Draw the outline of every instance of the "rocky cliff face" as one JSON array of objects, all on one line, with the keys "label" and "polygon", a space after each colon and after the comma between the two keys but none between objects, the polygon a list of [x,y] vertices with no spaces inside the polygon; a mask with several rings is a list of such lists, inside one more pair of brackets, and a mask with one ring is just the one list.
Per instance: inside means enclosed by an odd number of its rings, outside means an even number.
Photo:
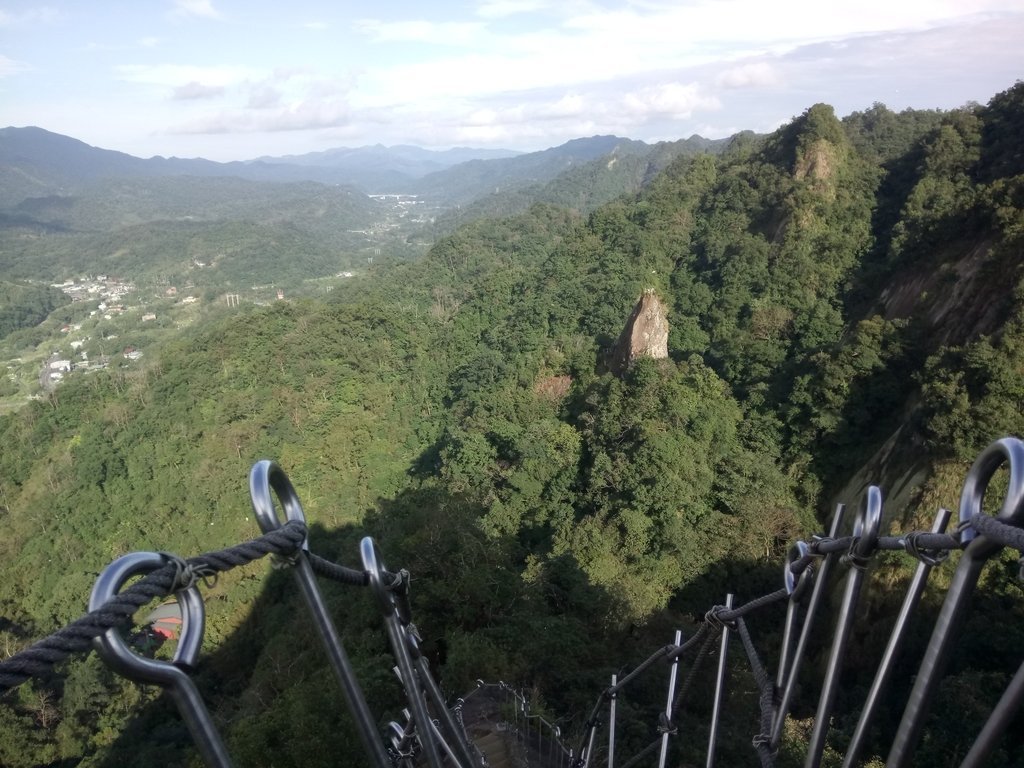
[{"label": "rocky cliff face", "polygon": [[622,374],[638,357],[650,357],[659,359],[668,357],[668,335],[669,329],[666,308],[654,291],[648,289],[641,297],[632,312],[608,359],[608,367],[613,373]]}]

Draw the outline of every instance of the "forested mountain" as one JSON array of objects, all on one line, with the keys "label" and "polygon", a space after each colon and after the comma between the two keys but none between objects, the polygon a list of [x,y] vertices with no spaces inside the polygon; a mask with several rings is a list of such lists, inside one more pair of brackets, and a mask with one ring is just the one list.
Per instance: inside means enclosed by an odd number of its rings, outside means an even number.
[{"label": "forested mountain", "polygon": [[[588,180],[571,175],[581,169],[584,174],[592,175],[602,167],[610,171],[617,164],[642,168],[641,177],[648,171],[655,172],[675,155],[722,151],[730,140],[708,140],[698,136],[676,142],[664,142],[654,146],[641,142],[613,136],[594,136],[589,138],[573,140],[557,147],[504,159],[474,160],[425,176],[413,188],[416,192],[447,205],[467,206],[482,198],[495,197],[495,203],[483,203],[482,212],[506,214],[509,210],[501,208],[501,201],[508,199],[514,212],[521,210],[516,197],[528,196],[531,202],[549,202],[572,205],[572,196],[587,186]],[[617,181],[612,181],[617,193],[607,196],[603,202],[619,194],[638,191],[638,186]],[[551,191],[544,188],[560,177],[565,177],[559,193],[557,184]],[[611,179],[618,174],[606,174]]]},{"label": "forested mountain", "polygon": [[[511,162],[505,164],[505,179],[493,178],[489,168],[482,164],[454,168],[447,174],[435,174],[424,181],[440,182],[443,190],[446,177],[456,176],[463,180],[467,172],[474,169],[480,173],[480,179],[469,184],[465,194],[458,198],[462,203],[438,217],[435,230],[448,233],[462,223],[485,216],[501,216],[524,212],[533,204],[543,203],[561,206],[585,214],[622,196],[635,195],[677,157],[702,153],[717,154],[723,151],[732,140],[709,140],[694,136],[688,139],[640,147],[635,143],[615,144],[605,153],[589,161],[570,156],[563,164],[543,166],[540,170],[524,162],[537,160],[527,155],[518,167]],[[596,137],[596,149],[603,150],[609,146],[604,137]],[[553,178],[549,174],[561,169]],[[428,187],[424,194],[431,194]]]},{"label": "forested mountain", "polygon": [[[293,288],[305,281],[346,271],[374,256],[406,258],[422,253],[421,242],[475,218],[521,212],[535,202],[547,202],[585,212],[624,194],[634,194],[678,154],[719,150],[725,143],[696,138],[653,146],[614,137],[583,138],[545,151],[508,158],[499,153],[460,149],[437,153],[410,147],[337,150],[294,158],[264,159],[251,164],[156,158],[146,160],[88,146],[79,141],[35,128],[0,129],[0,172],[8,182],[0,195],[0,269],[5,276],[20,279],[57,281],[101,271],[163,286],[186,283],[208,296],[249,285],[273,284]],[[374,201],[352,187],[317,183],[341,179],[395,192],[417,192],[435,202],[412,209],[404,203]],[[446,208],[457,203],[470,205],[445,214]],[[281,251],[290,254],[286,263],[275,258]],[[450,169],[424,176],[430,168]],[[274,169],[265,174],[256,166]]]},{"label": "forested mountain", "polygon": [[52,196],[28,199],[11,209],[6,224],[67,232],[106,232],[121,227],[156,221],[211,221],[246,218],[264,222],[291,221],[305,225],[319,223],[319,234],[366,227],[384,216],[381,204],[350,188],[326,186],[309,182],[286,184],[259,183],[230,177],[206,178],[184,176],[153,179],[103,179],[81,194],[73,196]]},{"label": "forested mountain", "polygon": [[[438,152],[407,146],[340,148],[298,156],[264,157],[252,161],[219,163],[197,158],[193,159],[155,157],[146,159],[90,146],[78,140],[35,127],[20,128],[8,127],[0,131],[0,211],[32,199],[79,194],[101,180],[226,177],[274,183],[307,182],[354,187],[365,193],[413,193],[425,195],[444,205],[465,204],[497,188],[547,182],[571,166],[606,156],[649,153],[652,148],[643,142],[611,136],[598,136],[570,141],[560,146],[533,153],[461,148]],[[709,140],[696,136],[679,143],[681,151],[714,151],[725,144],[725,140]]]},{"label": "forested mountain", "polygon": [[515,155],[512,151],[459,148],[438,152],[412,147],[383,147],[341,148],[298,156],[264,157],[252,161],[220,163],[197,158],[193,159],[155,157],[146,159],[90,146],[81,141],[36,127],[7,127],[0,130],[0,208],[17,204],[27,198],[74,194],[93,182],[103,179],[156,178],[181,176],[202,177],[232,177],[265,182],[288,182],[311,181],[325,184],[355,186],[366,192],[405,192],[412,181],[423,176],[470,160],[503,158]]},{"label": "forested mountain", "polygon": [[508,150],[490,150],[460,147],[439,151],[426,150],[419,147],[402,145],[387,147],[378,145],[355,148],[339,148],[300,155],[258,158],[256,162],[270,164],[334,169],[345,172],[350,183],[359,185],[372,192],[407,192],[410,181],[459,164],[476,160],[493,160],[513,157],[521,153]]},{"label": "forested mountain", "polygon": [[359,251],[373,242],[366,232],[387,218],[388,208],[358,192],[315,184],[265,184],[235,179],[178,178],[104,181],[78,195],[28,199],[9,212],[0,229],[0,272],[13,278],[58,281],[84,274],[105,272],[163,285],[194,282],[214,292],[261,283],[296,284],[350,267]]},{"label": "forested mountain", "polygon": [[1,281],[0,286],[0,340],[13,331],[38,325],[56,308],[71,301],[62,292],[49,286],[34,284],[24,284]]},{"label": "forested mountain", "polygon": [[[517,217],[475,220],[440,240],[423,259],[384,265],[365,280],[337,288],[326,301],[279,302],[190,327],[135,369],[92,373],[0,420],[0,499],[5,525],[0,636],[15,648],[80,614],[96,573],[121,552],[144,548],[194,554],[254,536],[246,489],[246,471],[260,457],[279,460],[303,497],[316,551],[351,564],[360,535],[374,534],[391,564],[413,572],[416,622],[448,693],[458,696],[478,678],[512,680],[532,691],[538,707],[575,729],[609,674],[637,660],[731,590],[751,596],[778,588],[777,556],[795,536],[819,529],[837,493],[863,470],[884,487],[899,480],[905,491],[887,501],[885,524],[921,526],[939,504],[954,509],[967,460],[994,437],[1024,433],[1022,402],[1024,195],[1024,83],[979,108],[896,114],[879,105],[841,120],[820,103],[767,137],[743,136],[721,154],[679,155],[637,193],[582,214],[554,204],[536,205]],[[295,639],[310,635],[288,581],[257,569],[230,573],[207,591],[208,639],[200,684],[240,765],[361,765],[355,739],[317,649]],[[0,712],[0,762],[9,766],[189,764],[192,748],[167,705],[115,678],[94,658],[68,667],[68,678],[25,685]],[[958,731],[975,732],[990,691],[1018,658],[1015,627],[1024,619],[1017,585],[995,576],[975,598],[982,625],[957,648],[957,668],[916,759],[920,765],[944,764],[965,752]],[[331,606],[375,712],[396,715],[399,698],[375,608],[365,594],[331,591]],[[606,355],[643,290],[654,290],[670,308],[669,359],[639,361],[622,376],[607,372]],[[904,564],[886,560],[866,604],[866,625],[892,615]],[[893,690],[870,748],[885,744],[907,691]],[[722,765],[751,764],[749,735],[724,740]],[[870,671],[850,668],[844,682],[851,701],[870,684]],[[993,765],[1010,765],[1021,738],[1017,729]],[[835,714],[839,732],[856,721],[846,702]],[[867,631],[853,642],[873,653],[880,640]],[[781,758],[798,753],[801,731],[795,728]],[[696,739],[681,746],[683,761],[696,761]],[[923,637],[912,637],[907,653],[919,655]],[[812,715],[798,695],[794,717]],[[626,731],[622,740],[637,744],[646,734]]]}]

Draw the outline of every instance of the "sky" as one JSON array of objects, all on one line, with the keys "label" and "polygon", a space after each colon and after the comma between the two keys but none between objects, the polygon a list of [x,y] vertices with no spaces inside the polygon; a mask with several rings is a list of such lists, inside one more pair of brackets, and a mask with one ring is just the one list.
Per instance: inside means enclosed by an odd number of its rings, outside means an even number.
[{"label": "sky", "polygon": [[611,134],[652,142],[699,135],[717,139],[741,130],[770,131],[819,102],[831,103],[839,117],[881,102],[892,108],[954,108],[973,101],[983,103],[1024,76],[1024,0],[625,0],[479,0],[475,2],[384,0],[66,0],[62,2],[0,2],[0,126],[37,126],[99,146],[141,156],[203,157],[223,161],[306,153],[344,146],[412,144],[433,149],[466,146],[535,151],[583,136]]}]

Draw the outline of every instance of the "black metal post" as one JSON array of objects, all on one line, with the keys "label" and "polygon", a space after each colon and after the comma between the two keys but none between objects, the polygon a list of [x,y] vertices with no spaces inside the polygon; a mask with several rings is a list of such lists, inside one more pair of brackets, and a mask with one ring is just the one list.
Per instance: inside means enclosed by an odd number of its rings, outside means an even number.
[{"label": "black metal post", "polygon": [[[725,681],[729,637],[730,631],[728,625],[723,625],[720,647],[715,691],[706,762],[706,768],[713,768],[715,753]],[[730,593],[726,595],[725,606],[728,611],[733,607],[734,594]]]},{"label": "black metal post", "polygon": [[1021,665],[980,732],[960,768],[983,768],[987,762],[1002,735],[1018,712],[1024,699],[1024,665]]},{"label": "black metal post", "polygon": [[[371,714],[336,628],[331,620],[308,558],[308,543],[304,542],[301,550],[295,557],[293,572],[350,711],[355,721],[360,738],[373,764],[379,768],[392,768],[381,740],[378,736],[376,723]],[[250,474],[250,494],[255,515],[262,531],[267,533],[280,527],[271,492],[272,488],[280,500],[288,519],[306,523],[298,496],[284,471],[272,461],[262,460],[253,467]]]},{"label": "black metal post", "polygon": [[[832,710],[839,685],[841,664],[844,657],[865,572],[857,563],[853,563],[847,575],[845,590],[836,626],[822,690],[805,761],[805,768],[817,768],[821,760],[830,723]],[[859,537],[851,553],[855,557],[866,558],[873,552],[878,536],[882,510],[881,490],[875,486],[868,487],[854,531],[854,536]]]},{"label": "black metal post", "polygon": [[[897,656],[908,628],[910,619],[920,600],[933,565],[921,560],[918,565],[907,591],[871,688],[865,701],[859,720],[843,761],[843,768],[853,768],[862,750],[867,737],[870,724],[889,678],[895,666]],[[952,512],[941,507],[936,514],[932,529],[932,533],[943,533],[947,526]]]},{"label": "black metal post", "polygon": [[[667,756],[670,733],[672,722],[672,705],[675,694],[675,689],[678,672],[679,660],[679,656],[676,655],[671,665],[665,714],[666,720],[666,730],[662,737],[658,768],[665,768]],[[682,639],[682,631],[676,630],[674,638],[674,644],[677,648],[681,645]]]},{"label": "black metal post", "polygon": [[[886,763],[887,768],[900,768],[908,764],[917,745],[931,701],[941,681],[951,650],[966,616],[971,596],[987,560],[1002,549],[1002,545],[968,529],[961,538],[970,541],[955,572],[923,659]],[[969,471],[961,494],[959,516],[962,523],[968,523],[975,514],[981,512],[984,494],[995,471],[1006,462],[1009,468],[1008,488],[997,519],[1019,527],[1024,526],[1024,444],[1015,438],[1004,438],[989,445],[979,456]]]},{"label": "black metal post", "polygon": [[[819,605],[824,597],[825,587],[832,564],[839,553],[829,553],[825,557],[817,575],[804,622],[788,673],[784,690],[773,724],[771,743],[771,750],[778,748],[791,701],[795,688],[797,675],[808,643],[810,634]],[[845,513],[845,505],[838,503],[828,537],[836,538]]]},{"label": "black metal post", "polygon": [[609,728],[608,768],[614,768],[616,720],[616,706],[617,694],[616,689],[617,675],[612,673],[610,690],[613,692],[610,695]]}]

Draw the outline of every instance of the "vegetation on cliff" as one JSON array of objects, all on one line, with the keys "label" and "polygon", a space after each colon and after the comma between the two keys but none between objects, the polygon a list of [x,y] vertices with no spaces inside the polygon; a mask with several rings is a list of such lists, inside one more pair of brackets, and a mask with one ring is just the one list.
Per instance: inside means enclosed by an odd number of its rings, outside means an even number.
[{"label": "vegetation on cliff", "polygon": [[[423,260],[389,266],[322,301],[280,302],[187,330],[136,371],[102,372],[65,384],[49,398],[0,419],[0,501],[5,527],[0,637],[12,648],[79,615],[96,572],[125,550],[158,548],[187,554],[226,545],[255,534],[246,494],[247,467],[264,456],[280,461],[304,499],[318,552],[352,563],[359,535],[376,535],[389,563],[410,568],[418,624],[448,692],[458,694],[479,677],[518,681],[555,713],[582,712],[611,672],[668,639],[667,629],[719,600],[728,587],[752,595],[776,587],[775,559],[792,536],[817,528],[835,492],[887,441],[896,443],[885,469],[890,480],[912,463],[928,462],[939,480],[995,436],[1021,430],[1023,180],[1017,128],[1024,119],[1024,86],[1018,85],[986,105],[945,113],[891,112],[879,105],[841,121],[819,104],[763,140],[735,141],[722,156],[678,157],[634,198],[615,201],[586,216],[545,204],[513,218],[477,221],[442,239]],[[361,759],[316,649],[293,640],[307,630],[287,580],[255,571],[229,575],[209,592],[208,656],[202,682],[240,764],[316,765]],[[0,761],[7,765],[187,763],[187,740],[164,705],[146,706],[128,730],[121,730],[150,695],[118,682],[93,659],[72,668],[66,682],[45,681],[24,689],[0,715]],[[330,597],[376,712],[396,712],[398,694],[369,597],[339,590]],[[656,289],[670,307],[669,359],[638,361],[619,377],[600,364],[642,291]],[[987,637],[979,666],[960,669],[952,684],[971,705],[998,672],[999,648],[1015,639],[1005,630]],[[956,506],[935,481],[890,515],[914,519],[920,498]],[[964,750],[948,729],[937,729],[920,761]],[[746,760],[747,736],[721,759]],[[887,616],[889,598],[880,594],[870,609]],[[1015,588],[993,580],[994,602]],[[851,675],[850,691],[870,682]],[[1021,618],[1016,598],[1005,610]]]}]

